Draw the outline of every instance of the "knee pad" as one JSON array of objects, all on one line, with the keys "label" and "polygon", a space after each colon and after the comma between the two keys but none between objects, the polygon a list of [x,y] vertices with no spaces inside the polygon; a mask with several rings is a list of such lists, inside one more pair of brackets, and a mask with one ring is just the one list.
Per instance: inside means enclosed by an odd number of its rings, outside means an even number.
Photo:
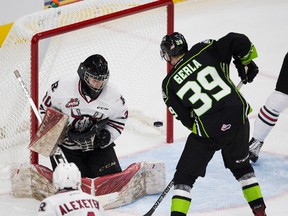
[{"label": "knee pad", "polygon": [[249,173],[254,173],[254,170],[252,166],[250,165],[252,164],[249,164],[245,166],[244,167],[235,169],[231,169],[231,171],[233,175],[236,179],[237,180],[238,180],[245,175]]},{"label": "knee pad", "polygon": [[178,184],[174,186],[174,190],[182,190],[190,193],[190,192],[192,188],[190,186],[181,184]]},{"label": "knee pad", "polygon": [[194,183],[198,177],[196,176],[194,176],[188,175],[183,172],[177,170],[174,175],[174,185],[186,185],[191,187],[192,188]]}]

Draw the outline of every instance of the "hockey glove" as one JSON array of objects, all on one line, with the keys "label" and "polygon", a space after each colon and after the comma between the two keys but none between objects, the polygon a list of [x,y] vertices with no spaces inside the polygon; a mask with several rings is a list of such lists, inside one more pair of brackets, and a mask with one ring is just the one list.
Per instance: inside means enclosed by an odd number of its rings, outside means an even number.
[{"label": "hockey glove", "polygon": [[94,142],[95,149],[96,147],[100,147],[102,149],[108,146],[109,146],[111,137],[111,135],[109,131],[105,129],[102,129],[98,135],[96,135]]},{"label": "hockey glove", "polygon": [[248,70],[247,71],[247,79],[248,83],[249,83],[253,82],[254,78],[255,78],[259,71],[258,67],[255,63],[254,61],[250,61],[248,65],[247,63]]},{"label": "hockey glove", "polygon": [[257,66],[254,61],[250,61],[248,64],[244,65],[242,63],[240,59],[236,57],[234,61],[232,62],[234,63],[236,68],[237,68],[238,74],[241,79],[243,83],[244,84],[251,83],[254,79],[258,73],[259,71],[258,67]]},{"label": "hockey glove", "polygon": [[93,125],[89,131],[82,133],[84,132],[76,132],[72,130],[71,129],[68,133],[69,140],[72,141],[81,147],[83,152],[87,151],[91,151],[98,146],[94,146],[95,137],[99,135],[101,130],[104,128],[107,123],[109,119],[107,118],[100,121]]}]

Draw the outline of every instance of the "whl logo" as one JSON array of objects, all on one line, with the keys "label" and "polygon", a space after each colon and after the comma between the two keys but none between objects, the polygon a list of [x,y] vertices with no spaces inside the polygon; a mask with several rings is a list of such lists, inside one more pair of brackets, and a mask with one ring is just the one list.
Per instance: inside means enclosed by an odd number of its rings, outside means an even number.
[{"label": "whl logo", "polygon": [[79,103],[80,103],[78,98],[71,98],[70,101],[64,106],[67,108],[75,107],[79,105]]},{"label": "whl logo", "polygon": [[231,124],[223,124],[221,128],[221,131],[225,131],[230,129],[231,128]]}]

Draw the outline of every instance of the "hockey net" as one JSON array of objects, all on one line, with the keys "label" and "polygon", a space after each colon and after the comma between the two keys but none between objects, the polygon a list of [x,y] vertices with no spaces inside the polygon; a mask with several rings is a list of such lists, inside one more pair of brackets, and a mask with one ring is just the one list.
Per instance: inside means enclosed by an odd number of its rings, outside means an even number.
[{"label": "hockey net", "polygon": [[[165,125],[161,128],[166,136],[166,142],[172,142],[173,138],[171,118],[167,115],[165,106],[162,100],[161,89],[161,82],[167,72],[167,65],[160,61],[159,46],[162,36],[173,31],[173,2],[169,0],[87,0],[56,8],[52,8],[28,15],[16,20],[0,51],[0,56],[2,104],[0,128],[0,161],[2,165],[7,164],[29,162],[38,164],[38,155],[33,153],[31,158],[27,147],[32,135],[36,132],[38,125],[37,119],[31,110],[29,103],[13,73],[17,68],[34,101],[37,106],[51,84],[59,78],[77,72],[78,65],[90,55],[97,53],[101,54],[107,59],[111,75],[109,81],[115,84],[125,98],[130,111],[130,119],[134,118],[143,123],[153,128],[153,121],[162,121]],[[127,121],[127,127],[140,128]]]}]

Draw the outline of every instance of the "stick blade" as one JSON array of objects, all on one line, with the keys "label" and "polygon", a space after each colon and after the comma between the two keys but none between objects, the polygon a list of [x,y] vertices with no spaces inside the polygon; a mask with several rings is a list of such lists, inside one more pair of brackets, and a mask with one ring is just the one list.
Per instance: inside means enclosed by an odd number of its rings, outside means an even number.
[{"label": "stick blade", "polygon": [[154,212],[155,210],[153,208],[151,209],[145,214],[142,216],[151,216]]}]

